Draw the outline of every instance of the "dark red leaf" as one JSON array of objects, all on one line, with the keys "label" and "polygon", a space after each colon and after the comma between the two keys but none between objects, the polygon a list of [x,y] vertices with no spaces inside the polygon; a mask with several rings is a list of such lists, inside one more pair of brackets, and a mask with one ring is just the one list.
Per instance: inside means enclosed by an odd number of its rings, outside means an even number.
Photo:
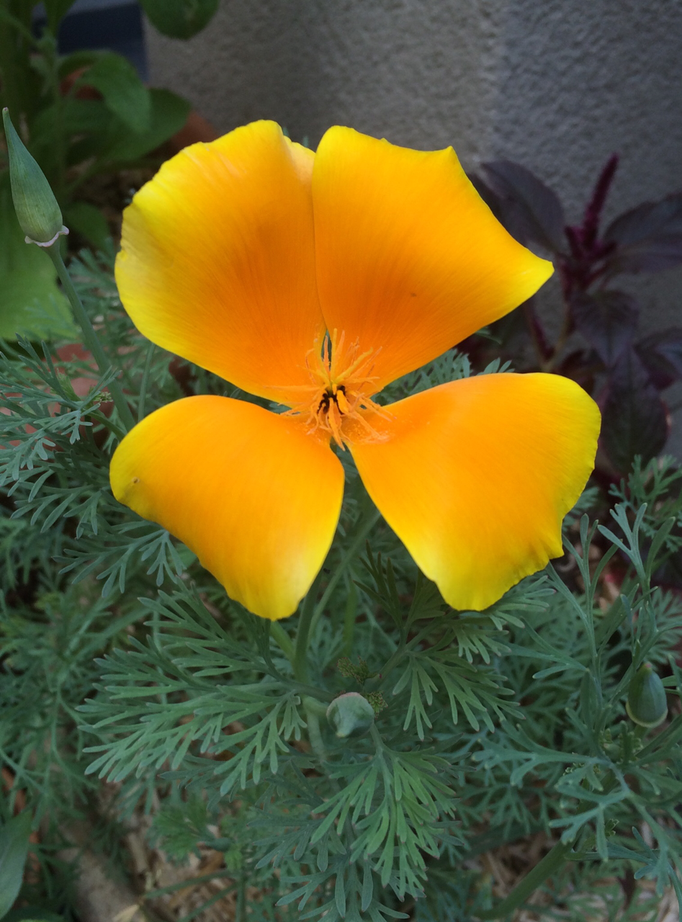
[{"label": "dark red leaf", "polygon": [[614,243],[616,247],[607,263],[609,271],[633,273],[659,271],[674,267],[682,262],[682,193],[676,193],[657,202],[645,203],[617,217],[607,229],[603,238],[606,243]]},{"label": "dark red leaf", "polygon": [[640,455],[644,464],[659,454],[667,441],[669,426],[665,407],[642,362],[633,350],[629,349],[623,353],[613,369],[609,381],[606,400],[602,409],[603,418],[601,439],[602,444],[615,468],[623,474],[629,471],[636,455]]},{"label": "dark red leaf", "polygon": [[591,294],[579,293],[572,297],[570,303],[571,314],[578,330],[593,347],[607,367],[613,366],[626,349],[630,347],[634,339],[639,311],[635,299],[620,291],[604,291]]},{"label": "dark red leaf", "polygon": [[636,348],[638,355],[645,365],[654,384],[660,390],[669,386],[676,380],[682,379],[682,328],[669,328],[650,335],[637,343]]},{"label": "dark red leaf", "polygon": [[597,376],[603,373],[603,364],[594,349],[577,349],[567,354],[555,368],[555,373],[573,379],[585,390],[589,393],[593,393]]},{"label": "dark red leaf", "polygon": [[520,165],[510,161],[503,160],[482,164],[486,183],[499,199],[499,217],[506,228],[518,241],[525,245],[534,243],[553,253],[560,253],[565,246],[563,208],[556,194],[531,172]]}]

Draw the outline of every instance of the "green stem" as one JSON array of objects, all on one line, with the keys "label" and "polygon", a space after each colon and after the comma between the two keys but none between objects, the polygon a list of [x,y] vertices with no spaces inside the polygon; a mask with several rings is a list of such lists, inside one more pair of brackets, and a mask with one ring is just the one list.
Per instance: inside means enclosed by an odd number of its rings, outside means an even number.
[{"label": "green stem", "polygon": [[339,580],[344,573],[346,569],[356,556],[357,552],[380,517],[379,510],[373,509],[370,514],[360,520],[357,532],[340,563],[331,577],[319,602],[315,609],[313,617],[313,628],[323,613],[334,590]]},{"label": "green stem", "polygon": [[[85,344],[92,355],[101,374],[105,374],[111,371],[112,366],[101,344],[79,297],[74,287],[60,253],[60,237],[54,244],[45,248],[54,265],[64,290],[73,310],[75,317],[81,328]],[[109,384],[109,389],[120,418],[127,430],[134,428],[135,421],[129,406],[118,381],[114,378]]]},{"label": "green stem", "polygon": [[[5,1],[0,7],[0,86],[3,104],[8,107],[17,126],[21,117],[27,118],[30,124],[37,105],[40,105],[40,94],[37,83],[37,75],[31,68],[30,55],[35,50],[36,42],[31,33],[30,24],[30,7],[23,9]],[[9,9],[14,9],[16,14],[11,13]]]},{"label": "green stem", "polygon": [[307,660],[308,641],[315,611],[315,602],[320,578],[318,574],[303,602],[295,644],[294,655],[292,663],[295,677],[300,681],[306,683],[310,682]]},{"label": "green stem", "polygon": [[293,664],[295,650],[293,642],[284,628],[277,622],[272,622],[270,626],[270,635],[280,647],[289,661]]},{"label": "green stem", "polygon": [[359,547],[380,516],[378,510],[374,509],[371,513],[361,517],[354,537],[349,547],[329,581],[319,603],[315,604],[321,579],[321,573],[315,580],[304,600],[299,623],[292,663],[295,677],[301,682],[306,683],[310,682],[307,659],[307,654],[309,638],[314,628],[325,609],[329,599],[343,573],[355,556]]},{"label": "green stem", "polygon": [[[58,69],[59,65],[56,40],[52,43],[46,43],[45,50],[46,63],[49,73],[56,115],[54,122],[55,127],[52,141],[54,153],[55,165],[52,183],[56,198],[60,202],[65,201],[66,165],[65,109],[66,105],[66,99],[61,90]],[[48,51],[50,52],[48,60]]]},{"label": "green stem", "polygon": [[417,646],[427,637],[432,630],[431,625],[427,625],[414,637],[409,642],[405,642],[405,636],[406,632],[403,632],[403,636],[399,647],[391,656],[381,671],[381,685],[385,685],[386,678],[410,650],[414,649]]},{"label": "green stem", "polygon": [[140,388],[140,393],[138,407],[138,422],[144,417],[145,404],[151,365],[151,363],[155,348],[155,344],[150,341],[147,351]]},{"label": "green stem", "polygon": [[343,641],[343,653],[347,656],[351,656],[355,623],[356,619],[358,603],[358,591],[355,583],[351,579],[350,582],[344,616]]},{"label": "green stem", "polygon": [[18,31],[32,47],[37,44],[30,30],[26,27],[22,21],[5,10],[0,7],[0,21],[2,21]]},{"label": "green stem", "polygon": [[312,748],[315,753],[322,762],[326,761],[327,755],[322,736],[320,725],[320,715],[326,713],[326,708],[320,709],[319,702],[306,696],[303,700],[304,709],[306,714],[306,720],[308,732],[308,737]]},{"label": "green stem", "polygon": [[509,895],[496,906],[488,910],[476,910],[476,914],[480,920],[492,920],[508,915],[523,904],[542,883],[564,864],[572,848],[572,843],[564,843],[559,841],[550,851],[525,877]]},{"label": "green stem", "polygon": [[244,868],[240,868],[237,889],[237,895],[234,920],[237,922],[244,922],[246,905],[246,880]]},{"label": "green stem", "polygon": [[375,725],[373,723],[370,729],[370,734],[375,745],[376,751],[379,752],[383,749],[383,742],[381,736],[378,731]]}]

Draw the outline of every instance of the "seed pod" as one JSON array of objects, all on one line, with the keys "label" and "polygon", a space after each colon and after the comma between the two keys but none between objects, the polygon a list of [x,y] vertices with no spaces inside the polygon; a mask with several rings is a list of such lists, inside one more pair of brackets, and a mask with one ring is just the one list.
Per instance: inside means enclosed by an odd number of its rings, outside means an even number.
[{"label": "seed pod", "polygon": [[665,719],[668,710],[665,689],[660,678],[649,663],[645,663],[639,669],[630,683],[626,708],[628,714],[632,721],[641,727],[650,728],[656,727]]},{"label": "seed pod", "polygon": [[68,233],[68,229],[64,226],[60,208],[49,184],[39,165],[27,150],[13,126],[7,108],[3,112],[3,121],[9,158],[10,176],[13,203],[19,224],[26,237],[26,243],[35,243],[41,246],[50,246],[62,234]]},{"label": "seed pod", "polygon": [[374,721],[374,709],[364,696],[356,692],[342,694],[331,702],[326,713],[327,718],[338,738],[344,738],[361,735],[369,730]]}]

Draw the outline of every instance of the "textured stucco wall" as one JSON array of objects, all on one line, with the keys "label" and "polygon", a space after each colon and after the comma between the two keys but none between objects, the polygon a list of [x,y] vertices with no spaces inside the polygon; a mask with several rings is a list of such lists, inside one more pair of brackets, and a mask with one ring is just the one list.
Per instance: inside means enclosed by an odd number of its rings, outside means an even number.
[{"label": "textured stucco wall", "polygon": [[466,158],[481,152],[491,127],[490,102],[496,90],[494,76],[500,43],[494,31],[503,23],[498,11],[502,0],[458,0],[454,2],[411,0],[224,0],[210,26],[187,44],[148,33],[152,82],[182,91],[219,129],[228,129],[255,118],[273,118],[286,126],[293,138],[308,137],[314,146],[330,124],[347,124],[375,135],[386,135],[396,143],[426,148],[443,147],[455,142]]},{"label": "textured stucco wall", "polygon": [[622,156],[614,204],[634,204],[646,197],[657,197],[682,186],[682,2],[674,0],[508,0],[499,31],[502,47],[490,145],[491,152],[520,160],[556,185],[572,200],[582,201],[598,170],[612,152],[618,151]]},{"label": "textured stucco wall", "polygon": [[[287,127],[291,136],[315,146],[327,126],[342,123],[407,146],[433,150],[452,144],[468,169],[483,160],[504,157],[521,161],[557,190],[567,206],[567,219],[575,224],[600,168],[614,150],[622,157],[606,216],[682,188],[682,0],[224,0],[210,27],[187,43],[148,33],[151,81],[182,93],[222,131],[257,118],[273,118]],[[631,289],[640,293],[644,306],[643,327],[653,329],[682,324],[682,269],[633,281]],[[682,419],[676,423],[675,450],[682,457]],[[548,316],[553,312],[551,286],[546,295]]]},{"label": "textured stucco wall", "polygon": [[329,124],[343,123],[401,144],[429,149],[453,144],[467,166],[494,156],[517,158],[553,184],[574,204],[582,201],[598,168],[615,149],[624,156],[613,205],[626,205],[682,187],[682,0],[397,0],[224,0],[208,29],[187,43],[166,39],[148,30],[151,82],[181,91],[220,129],[227,130],[254,118],[271,117],[286,125],[293,138],[308,137],[314,146]]},{"label": "textured stucco wall", "polygon": [[[567,219],[576,222],[602,165],[614,151],[622,157],[606,211],[607,220],[622,210],[682,189],[682,1],[673,0],[511,0],[505,4],[496,33],[501,46],[491,117],[493,123],[486,141],[485,157],[505,157],[523,163],[556,189],[567,207]],[[643,323],[652,329],[682,323],[682,271],[678,270],[627,282],[646,304]]]}]

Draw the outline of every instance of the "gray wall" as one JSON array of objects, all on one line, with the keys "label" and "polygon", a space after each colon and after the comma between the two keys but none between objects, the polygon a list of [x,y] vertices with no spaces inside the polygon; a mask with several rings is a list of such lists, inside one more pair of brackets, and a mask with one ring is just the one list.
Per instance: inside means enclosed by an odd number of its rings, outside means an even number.
[{"label": "gray wall", "polygon": [[682,0],[224,0],[208,29],[187,43],[166,39],[149,30],[151,82],[179,90],[222,131],[264,116],[285,124],[293,138],[308,137],[314,146],[329,124],[345,124],[403,145],[432,149],[453,144],[467,166],[496,155],[520,159],[576,203],[582,201],[599,167],[614,149],[622,154],[618,204],[626,205],[682,187]]},{"label": "gray wall", "polygon": [[[313,147],[330,124],[345,124],[402,145],[432,150],[453,144],[467,169],[483,160],[504,157],[521,161],[557,190],[568,207],[568,219],[575,223],[602,164],[614,150],[622,156],[607,215],[682,188],[682,0],[224,0],[208,29],[188,42],[173,41],[148,31],[151,81],[183,93],[221,132],[257,118],[272,118],[286,126],[294,140],[306,138]],[[682,324],[682,269],[632,282],[645,303],[644,326],[653,329]],[[673,445],[682,457],[682,434],[678,432]]]}]

